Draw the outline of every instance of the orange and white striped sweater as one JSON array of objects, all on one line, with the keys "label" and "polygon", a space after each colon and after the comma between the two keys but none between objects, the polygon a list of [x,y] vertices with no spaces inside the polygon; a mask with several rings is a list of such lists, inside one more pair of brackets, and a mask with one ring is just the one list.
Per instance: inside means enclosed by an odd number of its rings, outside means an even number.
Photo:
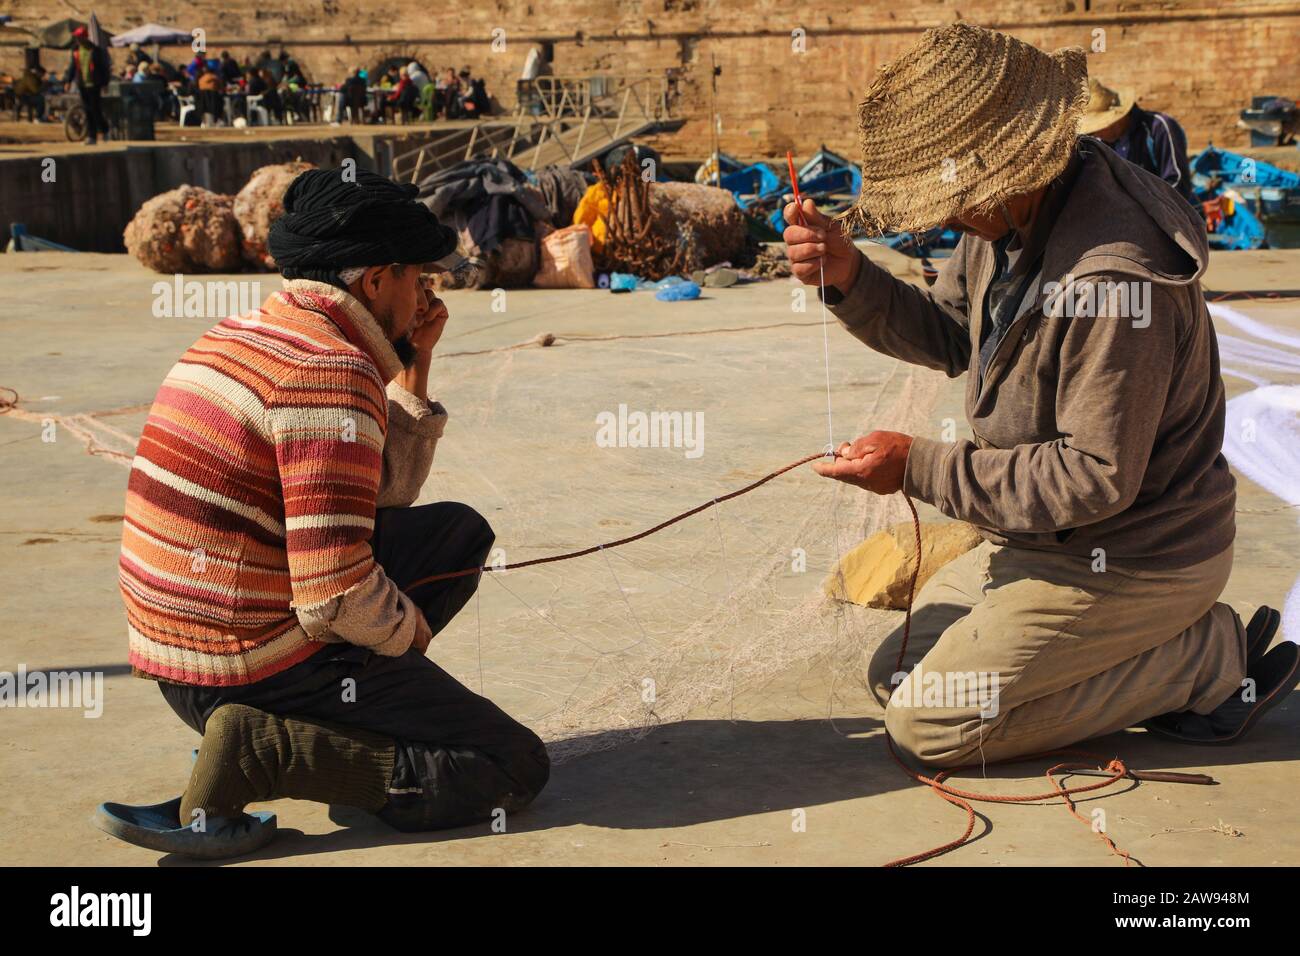
[{"label": "orange and white striped sweater", "polygon": [[420,490],[447,417],[441,406],[418,399],[392,382],[402,365],[369,311],[349,294],[325,283],[293,279],[250,314],[225,319],[209,331],[177,361],[157,394],[137,448],[128,484],[119,578],[127,613],[131,664],[141,674],[177,683],[221,686],[254,683],[300,662],[329,642],[349,641],[393,657],[404,652],[428,623],[375,562],[370,544],[376,506],[410,505]]}]

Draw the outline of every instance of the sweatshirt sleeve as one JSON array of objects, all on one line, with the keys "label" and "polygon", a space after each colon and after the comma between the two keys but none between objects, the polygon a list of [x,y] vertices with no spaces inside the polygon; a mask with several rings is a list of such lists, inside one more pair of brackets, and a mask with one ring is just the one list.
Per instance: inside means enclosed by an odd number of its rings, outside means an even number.
[{"label": "sweatshirt sleeve", "polygon": [[968,369],[971,352],[966,287],[965,239],[942,266],[932,290],[924,290],[893,276],[864,255],[856,281],[840,302],[827,305],[850,333],[874,350],[909,363],[945,372],[950,377],[956,377]]},{"label": "sweatshirt sleeve", "polygon": [[438,441],[442,435],[448,418],[445,408],[438,402],[422,400],[393,381],[387,385],[388,426],[383,448],[383,470],[377,501],[378,507],[407,507],[416,500],[428,475]]},{"label": "sweatshirt sleeve", "polygon": [[384,387],[374,369],[354,353],[325,353],[299,366],[279,383],[267,409],[284,502],[286,547],[294,610],[305,631],[316,641],[357,643],[385,656],[399,656],[429,627],[420,612],[375,561],[370,544],[381,472],[387,413]]},{"label": "sweatshirt sleeve", "polygon": [[[1113,316],[1114,309],[1103,298],[1096,318],[1049,316],[1041,321],[1069,323],[1061,338],[1055,409],[1059,439],[1006,449],[980,448],[968,440],[949,443],[915,437],[904,474],[904,492],[929,503],[950,516],[979,526],[1011,532],[1053,533],[1098,522],[1126,510],[1136,500],[1156,438],[1156,431],[1172,380],[1179,337],[1179,305],[1162,286],[1147,283],[1150,311],[1145,319]],[[1085,294],[1083,281],[1073,285],[1076,296]],[[1102,284],[1112,277],[1096,276],[1087,281]],[[1119,276],[1114,280],[1131,283],[1131,277]]]}]

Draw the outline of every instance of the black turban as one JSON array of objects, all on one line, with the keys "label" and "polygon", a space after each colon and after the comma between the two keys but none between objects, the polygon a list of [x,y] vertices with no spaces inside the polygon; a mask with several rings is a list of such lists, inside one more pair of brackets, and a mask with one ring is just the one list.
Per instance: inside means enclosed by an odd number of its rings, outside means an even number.
[{"label": "black turban", "polygon": [[441,223],[428,207],[416,200],[417,186],[402,184],[363,169],[350,170],[346,179],[343,169],[316,169],[303,172],[289,185],[283,197],[284,214],[271,225],[267,248],[285,278],[310,278],[340,284],[336,275],[340,269],[398,264],[438,263],[451,269],[457,245],[457,231]]}]

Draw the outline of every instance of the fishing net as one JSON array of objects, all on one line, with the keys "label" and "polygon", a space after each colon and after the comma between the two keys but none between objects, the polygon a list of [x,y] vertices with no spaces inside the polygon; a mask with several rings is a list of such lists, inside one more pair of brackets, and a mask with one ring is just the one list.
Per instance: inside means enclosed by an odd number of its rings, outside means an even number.
[{"label": "fishing net", "polygon": [[[593,324],[600,332],[565,331],[564,317],[590,330],[589,293],[561,291],[519,310],[530,329],[553,322],[560,337],[544,333],[518,347],[491,346],[503,336],[480,318],[471,332],[450,333],[437,353],[430,379],[452,416],[419,501],[465,501],[492,522],[498,543],[489,563],[512,563],[576,550],[634,534],[749,483],[824,446],[828,440],[824,348],[829,351],[838,441],[879,429],[933,434],[943,376],[880,357],[837,331],[824,343],[821,322],[809,317],[790,322],[785,283],[757,285],[748,328],[704,313],[666,330],[640,331],[615,314]],[[821,585],[843,554],[874,532],[909,517],[901,496],[882,497],[816,476],[804,465],[752,491],[636,542],[573,560],[484,575],[476,596],[436,639],[429,653],[438,664],[544,736],[556,762],[631,740],[661,725],[694,717],[735,718],[752,715],[755,701],[786,719],[861,714],[873,707],[864,682],[867,657],[902,616],[825,599]],[[602,447],[597,441],[597,414],[616,412],[622,403],[640,411],[673,410],[705,418],[699,457],[679,448]],[[128,468],[147,404],[66,417],[13,406],[8,414],[37,424],[53,419],[95,454]]]},{"label": "fishing net", "polygon": [[[884,498],[816,476],[806,466],[643,540],[573,560],[484,575],[477,596],[438,638],[432,653],[439,664],[543,735],[557,762],[636,738],[657,726],[695,716],[735,716],[735,701],[795,671],[819,670],[803,712],[833,717],[865,703],[865,657],[902,616],[834,602],[822,595],[821,584],[840,556],[868,535],[908,516],[901,495]],[[640,343],[562,341],[563,347],[460,355],[434,365],[440,395],[455,394],[452,418],[421,501],[456,499],[471,503],[491,521],[497,534],[496,562],[512,563],[624,537],[755,480],[826,443],[825,407],[818,418],[814,387],[822,375],[821,330],[809,330],[796,346],[775,347],[769,332]],[[879,428],[914,433],[928,431],[942,376],[874,357],[878,375],[842,381],[857,420],[842,430],[847,438]],[[704,410],[705,450],[695,461],[672,448],[601,448],[594,440],[597,414],[621,402],[643,407]],[[746,396],[767,382],[809,382],[797,403],[803,411],[756,424]],[[651,374],[676,362],[699,363],[698,377],[673,369],[652,384]]]}]

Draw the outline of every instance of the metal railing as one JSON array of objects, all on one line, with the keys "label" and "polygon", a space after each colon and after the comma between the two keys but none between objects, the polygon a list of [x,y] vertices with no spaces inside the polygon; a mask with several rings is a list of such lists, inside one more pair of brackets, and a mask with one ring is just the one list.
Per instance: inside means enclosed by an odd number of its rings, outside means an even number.
[{"label": "metal railing", "polygon": [[418,182],[421,177],[470,159],[508,159],[526,170],[554,163],[580,165],[607,149],[671,118],[671,85],[668,75],[633,76],[545,76],[518,83],[518,104],[510,121],[484,121],[469,129],[452,130],[419,147],[392,158],[392,176],[400,182]]}]

